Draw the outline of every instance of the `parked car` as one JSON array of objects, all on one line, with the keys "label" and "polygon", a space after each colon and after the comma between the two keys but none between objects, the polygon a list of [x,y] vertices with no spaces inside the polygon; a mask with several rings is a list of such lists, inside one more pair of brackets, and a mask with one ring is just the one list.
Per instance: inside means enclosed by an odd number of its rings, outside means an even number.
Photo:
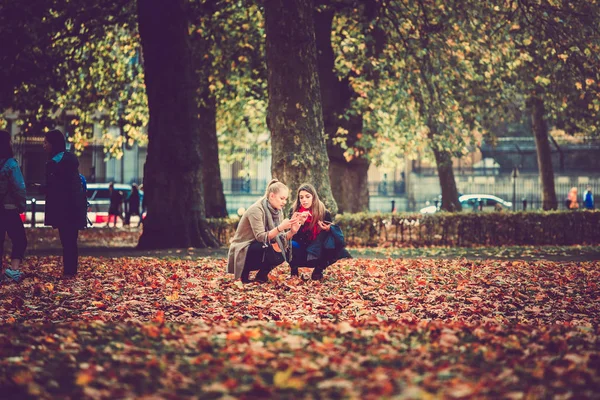
[{"label": "parked car", "polygon": [[[103,212],[108,213],[110,202],[109,183],[87,183],[87,193],[88,201],[90,204],[89,212],[96,212],[94,213]],[[114,189],[123,193],[123,200],[128,198],[132,190],[132,186],[127,184],[122,184],[114,183]]]},{"label": "parked car", "polygon": [[[108,222],[108,212],[110,204],[110,200],[109,183],[87,183],[87,195],[90,206],[88,209],[88,218],[94,223],[102,224]],[[132,190],[132,186],[128,184],[122,184],[114,183],[114,189],[122,193],[124,202],[129,196]],[[125,206],[123,203],[122,207],[123,215],[125,210]]]},{"label": "parked car", "polygon": [[[108,218],[108,211],[110,203],[109,183],[87,183],[87,195],[90,206],[88,209],[88,218],[95,223],[105,223]],[[27,200],[27,212],[21,215],[22,221],[31,222],[33,212],[35,209],[35,219],[37,224],[43,224],[44,220],[45,200],[33,197]],[[126,184],[114,184],[114,189],[123,193],[123,199],[126,200],[131,192],[133,186]]]},{"label": "parked car", "polygon": [[[468,195],[462,195],[458,197],[463,211],[470,211],[474,212],[485,211],[483,212],[497,211],[503,209],[512,209],[512,202],[507,201],[493,195],[483,194],[470,194]],[[441,206],[441,201],[439,201],[438,205],[433,205],[422,208],[420,212],[424,214],[430,214],[439,211],[439,207]]]}]

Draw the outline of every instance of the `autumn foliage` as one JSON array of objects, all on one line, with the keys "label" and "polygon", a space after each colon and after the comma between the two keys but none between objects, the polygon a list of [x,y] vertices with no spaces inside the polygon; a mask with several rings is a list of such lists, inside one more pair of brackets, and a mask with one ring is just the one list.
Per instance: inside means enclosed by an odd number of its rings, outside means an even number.
[{"label": "autumn foliage", "polygon": [[363,398],[492,397],[496,398],[595,397],[600,386],[600,355],[598,351],[599,262],[566,263],[510,261],[424,260],[343,260],[328,269],[323,282],[290,278],[288,269],[281,267],[272,272],[270,283],[243,285],[225,273],[225,260],[210,259],[184,260],[144,258],[83,258],[77,280],[59,280],[58,257],[30,257],[22,267],[26,277],[20,285],[3,282],[0,288],[0,391],[16,397],[118,398],[153,395],[169,398],[202,397]]}]

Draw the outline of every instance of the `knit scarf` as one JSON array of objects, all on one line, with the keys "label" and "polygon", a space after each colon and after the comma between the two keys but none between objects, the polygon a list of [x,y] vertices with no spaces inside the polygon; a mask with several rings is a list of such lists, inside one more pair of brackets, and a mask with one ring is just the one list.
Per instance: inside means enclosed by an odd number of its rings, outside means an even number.
[{"label": "knit scarf", "polygon": [[[272,207],[266,198],[263,198],[262,205],[265,211],[266,217],[266,230],[269,231],[279,225],[281,212],[280,210],[277,210]],[[275,240],[281,250],[285,260],[288,261],[288,256],[286,253],[287,246],[287,242],[285,239],[285,234],[278,234],[275,238]]]},{"label": "knit scarf", "polygon": [[310,210],[301,206],[298,210],[299,213],[304,213],[302,212],[309,211],[309,215],[304,224],[302,228],[302,231],[307,233],[309,238],[311,241],[315,240],[319,232],[319,227],[317,223],[316,222],[311,231],[310,225],[312,221],[312,214]]}]

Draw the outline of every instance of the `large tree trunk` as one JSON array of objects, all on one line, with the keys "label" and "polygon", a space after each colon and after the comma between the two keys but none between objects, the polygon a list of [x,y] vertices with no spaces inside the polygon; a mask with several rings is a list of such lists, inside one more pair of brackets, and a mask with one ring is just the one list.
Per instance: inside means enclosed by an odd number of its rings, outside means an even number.
[{"label": "large tree trunk", "polygon": [[203,161],[203,181],[206,217],[213,218],[222,218],[227,217],[226,201],[224,195],[219,162],[219,153],[216,122],[216,100],[211,94],[209,88],[205,87],[201,97],[199,115],[202,122],[201,134],[202,146],[201,146]]},{"label": "large tree trunk", "polygon": [[450,212],[462,210],[462,206],[458,200],[459,197],[454,174],[453,172],[452,157],[451,153],[436,144],[439,135],[436,127],[430,126],[430,131],[429,135],[430,145],[435,157],[439,180],[440,182],[442,201],[441,210]]},{"label": "large tree trunk", "polygon": [[551,155],[551,150],[548,135],[548,130],[544,119],[545,111],[543,100],[540,97],[532,96],[529,101],[531,110],[532,122],[532,128],[536,144],[538,165],[541,180],[542,192],[542,205],[544,210],[556,210],[558,205],[555,189],[554,178],[554,174]]},{"label": "large tree trunk", "polygon": [[358,135],[362,133],[363,124],[362,117],[358,115],[351,116],[349,120],[341,118],[350,106],[354,94],[347,78],[340,81],[335,72],[335,57],[331,41],[332,24],[335,12],[332,8],[319,8],[314,12],[318,69],[323,113],[324,130],[328,138],[327,143],[327,150],[329,158],[329,173],[333,194],[338,206],[338,213],[367,211],[369,206],[368,176],[369,160],[359,155],[355,155],[349,162],[344,155],[345,150],[333,141],[340,126],[347,131],[346,144],[353,148],[358,139]]},{"label": "large tree trunk", "polygon": [[162,0],[138,0],[138,12],[139,28],[144,58],[145,80],[149,106],[148,153],[145,168],[144,186],[147,199],[147,216],[138,246],[142,248],[203,247],[220,245],[206,224],[203,189],[200,124],[196,116],[198,111],[194,95],[195,84],[188,38],[188,27],[183,0],[166,1]]},{"label": "large tree trunk", "polygon": [[[193,31],[190,37],[193,65],[197,87],[196,98],[198,103],[201,126],[200,134],[202,146],[204,196],[206,217],[213,218],[227,217],[227,211],[220,169],[217,130],[217,103],[214,92],[210,90],[209,76],[214,75],[215,71],[213,70],[214,60],[211,52],[212,40],[205,30],[198,29]],[[213,17],[218,8],[216,2],[206,2],[194,5],[190,18],[197,22]]]},{"label": "large tree trunk", "polygon": [[337,205],[332,195],[328,172],[329,164],[323,132],[323,120],[316,54],[313,15],[313,5],[311,0],[265,0],[266,51],[268,74],[268,102],[267,123],[272,135],[272,175],[290,186],[292,198],[300,184],[307,182],[314,185],[320,197],[332,214],[337,213]]}]

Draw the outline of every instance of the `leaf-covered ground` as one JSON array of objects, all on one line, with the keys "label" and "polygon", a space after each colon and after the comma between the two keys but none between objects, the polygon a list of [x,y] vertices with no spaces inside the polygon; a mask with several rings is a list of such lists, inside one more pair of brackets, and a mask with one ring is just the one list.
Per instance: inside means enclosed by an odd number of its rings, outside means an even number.
[{"label": "leaf-covered ground", "polygon": [[[351,253],[358,257],[365,258],[453,258],[462,257],[473,259],[537,260],[542,259],[558,261],[587,261],[600,260],[600,246],[552,246],[450,247],[437,246],[427,247],[394,247],[390,241],[385,246],[379,247],[350,248]],[[81,231],[78,238],[81,255],[97,256],[136,257],[142,256],[193,259],[210,256],[220,258],[226,257],[228,248],[224,247],[216,249],[176,249],[144,251],[135,249],[141,232],[140,228],[132,226],[125,228],[114,228],[98,227]],[[28,242],[28,253],[35,255],[60,255],[61,251],[59,238],[57,230],[46,228],[27,228]],[[8,239],[5,244],[5,254],[10,254],[10,244]]]},{"label": "leaf-covered ground", "polygon": [[354,259],[340,262],[329,269],[323,282],[305,280],[311,271],[302,271],[305,279],[290,279],[284,267],[274,270],[270,283],[243,285],[224,273],[224,259],[181,260],[148,258],[83,258],[77,280],[61,280],[58,257],[29,257],[23,267],[26,277],[20,285],[3,283],[0,287],[0,393],[17,398],[117,398],[141,396],[171,398],[275,397],[282,398],[474,398],[597,398],[600,391],[599,294],[600,262],[571,263],[508,261]]}]

